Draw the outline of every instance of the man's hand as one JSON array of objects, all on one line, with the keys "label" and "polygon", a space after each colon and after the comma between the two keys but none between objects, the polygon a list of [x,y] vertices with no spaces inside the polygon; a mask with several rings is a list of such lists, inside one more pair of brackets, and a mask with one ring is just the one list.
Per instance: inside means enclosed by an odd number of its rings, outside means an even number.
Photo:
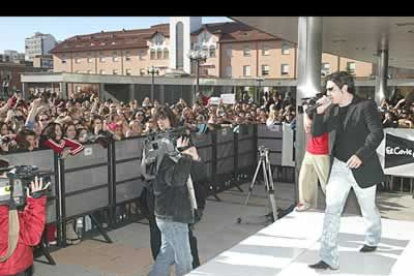
[{"label": "man's hand", "polygon": [[197,149],[193,146],[187,149],[182,152],[183,154],[187,154],[191,156],[194,161],[199,161],[200,159],[199,155],[198,154]]},{"label": "man's hand", "polygon": [[318,100],[317,100],[316,104],[320,104],[322,105],[317,108],[317,113],[319,114],[323,114],[326,110],[331,104],[331,100],[326,96],[323,96],[323,97]]},{"label": "man's hand", "polygon": [[347,164],[348,168],[353,169],[357,169],[362,163],[361,159],[356,155],[352,155],[347,162]]}]

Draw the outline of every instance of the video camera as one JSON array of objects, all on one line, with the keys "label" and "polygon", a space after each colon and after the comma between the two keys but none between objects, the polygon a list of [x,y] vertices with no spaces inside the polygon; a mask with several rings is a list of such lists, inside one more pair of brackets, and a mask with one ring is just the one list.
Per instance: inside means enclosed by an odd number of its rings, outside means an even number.
[{"label": "video camera", "polygon": [[7,171],[7,178],[0,178],[0,205],[10,205],[13,201],[16,207],[23,207],[26,203],[26,189],[29,189],[31,195],[30,187],[30,183],[34,180],[36,176],[43,177],[44,189],[40,191],[45,191],[50,187],[51,181],[50,176],[41,176],[46,174],[46,172],[40,172],[37,166],[25,165],[17,166],[10,167],[2,171]]},{"label": "video camera", "polygon": [[[142,161],[145,165],[145,174],[147,179],[151,179],[155,178],[159,165],[164,155],[174,156],[178,156],[179,152],[183,151],[192,146],[191,135],[191,131],[186,127],[180,127],[178,128],[172,128],[166,131],[159,131],[152,133],[150,133],[144,141],[144,149],[145,159]],[[176,148],[178,137],[189,138],[189,143],[188,147],[184,148]]]}]

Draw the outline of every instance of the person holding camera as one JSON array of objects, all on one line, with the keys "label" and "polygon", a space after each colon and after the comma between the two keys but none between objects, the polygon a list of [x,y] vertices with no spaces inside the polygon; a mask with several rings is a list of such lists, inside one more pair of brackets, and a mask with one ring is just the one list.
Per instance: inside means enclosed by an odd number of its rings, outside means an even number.
[{"label": "person holding camera", "polygon": [[[27,189],[27,203],[23,211],[15,211],[16,207],[11,204],[4,204],[0,205],[0,276],[30,276],[33,272],[33,247],[40,243],[42,234],[46,223],[46,201],[45,190],[43,184],[43,179],[35,177],[35,180],[31,184],[31,195]],[[7,178],[6,174],[9,169],[9,161],[0,158],[0,169],[2,172],[1,178]]]},{"label": "person holding camera", "polygon": [[313,136],[311,133],[312,120],[314,116],[314,112],[309,110],[313,107],[309,107],[309,103],[305,103],[303,106],[304,112],[303,116],[304,128],[307,140],[305,153],[302,162],[298,180],[299,202],[295,210],[299,212],[308,210],[317,203],[318,181],[319,180],[323,192],[325,193],[330,164],[329,151],[329,134],[326,132],[319,136]]},{"label": "person holding camera", "polygon": [[[191,174],[192,168],[202,163],[196,148],[189,145],[189,138],[180,137],[177,139],[176,150],[181,150],[181,154],[173,156],[169,154],[163,154],[162,159],[158,163],[158,169],[152,183],[154,198],[154,209],[156,225],[160,231],[161,237],[161,245],[154,264],[149,274],[151,276],[167,276],[171,265],[175,263],[177,276],[185,275],[193,269],[193,257],[191,251],[190,241],[191,237],[189,225],[195,222],[194,198],[189,188],[188,183]],[[161,131],[165,131],[177,126],[177,120],[170,108],[166,106],[160,106],[156,108],[155,117],[157,124]],[[158,250],[152,246],[156,235],[151,228],[151,239],[153,254]],[[164,147],[160,144],[160,148]],[[196,257],[198,260],[198,253]]]}]

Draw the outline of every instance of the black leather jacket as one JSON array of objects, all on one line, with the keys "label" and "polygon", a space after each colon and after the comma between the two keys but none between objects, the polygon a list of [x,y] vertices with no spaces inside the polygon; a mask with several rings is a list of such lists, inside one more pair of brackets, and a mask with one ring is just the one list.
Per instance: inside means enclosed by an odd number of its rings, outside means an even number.
[{"label": "black leather jacket", "polygon": [[167,155],[166,154],[161,162],[157,175],[153,181],[153,186],[155,198],[155,214],[157,218],[168,219],[178,222],[187,223],[194,223],[194,210],[192,210],[188,189],[186,184],[191,171],[192,163],[195,162],[189,155],[184,155],[178,159],[177,163]]}]

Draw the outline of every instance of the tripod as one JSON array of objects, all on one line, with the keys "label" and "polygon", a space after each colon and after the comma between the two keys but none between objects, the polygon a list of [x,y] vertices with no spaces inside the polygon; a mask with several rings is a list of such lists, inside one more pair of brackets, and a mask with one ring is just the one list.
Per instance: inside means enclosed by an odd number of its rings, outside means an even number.
[{"label": "tripod", "polygon": [[[269,160],[269,149],[265,148],[264,146],[260,146],[258,150],[260,154],[259,159],[254,175],[251,185],[249,187],[249,191],[244,205],[244,209],[246,209],[256,181],[260,168],[262,166],[265,186],[267,193],[269,197],[269,200],[271,207],[272,212],[266,215],[265,214],[266,218],[270,218],[271,221],[274,222],[278,219],[278,213],[276,204],[276,200],[274,194],[274,186],[271,168]],[[238,223],[241,223],[242,219],[240,216],[237,220]]]}]

